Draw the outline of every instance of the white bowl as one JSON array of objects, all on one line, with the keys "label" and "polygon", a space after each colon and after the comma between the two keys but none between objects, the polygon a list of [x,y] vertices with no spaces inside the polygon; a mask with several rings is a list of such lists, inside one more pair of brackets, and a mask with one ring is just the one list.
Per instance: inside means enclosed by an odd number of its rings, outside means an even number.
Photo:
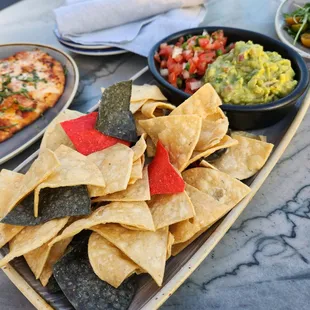
[{"label": "white bowl", "polygon": [[284,19],[283,14],[288,13],[295,11],[298,7],[298,5],[303,7],[305,4],[309,2],[310,1],[304,0],[285,0],[279,7],[276,14],[275,21],[275,27],[277,34],[281,41],[285,43],[295,50],[296,51],[303,57],[310,59],[310,48],[305,47],[301,43],[297,42],[296,42],[295,46],[294,43],[293,45],[294,39],[291,35],[290,36],[284,28],[286,24]]}]

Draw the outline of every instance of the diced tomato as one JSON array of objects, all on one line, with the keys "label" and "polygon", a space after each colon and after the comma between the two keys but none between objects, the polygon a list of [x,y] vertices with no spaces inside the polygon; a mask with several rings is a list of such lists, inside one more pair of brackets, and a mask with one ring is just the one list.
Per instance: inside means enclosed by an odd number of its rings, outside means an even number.
[{"label": "diced tomato", "polygon": [[167,61],[166,60],[162,60],[160,63],[160,68],[167,68]]},{"label": "diced tomato", "polygon": [[171,56],[170,56],[167,61],[167,66],[168,70],[171,70],[174,66],[176,62],[175,63],[174,58],[173,60]]},{"label": "diced tomato", "polygon": [[213,62],[215,58],[215,53],[214,51],[210,51],[210,52],[203,53],[198,56],[199,60],[197,67],[197,74],[202,75],[204,75],[208,64]]},{"label": "diced tomato", "polygon": [[214,32],[211,34],[211,37],[215,40],[220,40],[224,37],[224,33],[223,30],[218,30]]},{"label": "diced tomato", "polygon": [[173,72],[177,75],[176,76],[182,75],[181,74],[183,70],[183,65],[179,63],[176,63],[173,68],[172,71]]},{"label": "diced tomato", "polygon": [[184,50],[182,54],[184,59],[187,61],[192,58],[194,54],[192,50]]},{"label": "diced tomato", "polygon": [[175,73],[173,72],[171,73],[169,73],[168,80],[170,84],[176,87],[177,87],[177,78]]},{"label": "diced tomato", "polygon": [[214,41],[213,44],[213,45],[212,49],[217,50],[223,47],[224,46],[222,42],[217,40],[218,41]]},{"label": "diced tomato", "polygon": [[189,59],[188,63],[189,61],[189,70],[188,70],[190,74],[194,74],[196,71],[196,66],[193,60],[194,59]]},{"label": "diced tomato", "polygon": [[175,61],[179,63],[181,63],[183,60],[183,55],[181,54],[175,57],[174,58]]},{"label": "diced tomato", "polygon": [[187,42],[189,47],[192,47],[196,45],[196,38],[198,37],[194,36],[192,37],[187,40]]},{"label": "diced tomato", "polygon": [[239,54],[238,57],[238,61],[240,61],[240,62],[244,60],[245,59],[244,54]]},{"label": "diced tomato", "polygon": [[207,62],[205,61],[200,61],[197,67],[197,74],[203,76],[206,70],[207,66]]},{"label": "diced tomato", "polygon": [[191,83],[193,82],[197,82],[198,80],[194,78],[190,78],[186,80],[185,85],[185,89],[184,91],[190,94],[193,94],[194,92],[191,88]]},{"label": "diced tomato", "polygon": [[209,39],[205,38],[201,38],[197,41],[199,41],[199,45],[201,48],[206,49],[210,41]]},{"label": "diced tomato", "polygon": [[216,52],[214,51],[208,51],[199,55],[199,60],[206,60],[208,64],[209,63],[213,62],[213,60],[214,60],[216,56]]},{"label": "diced tomato", "polygon": [[172,55],[173,48],[171,47],[173,46],[168,45],[167,46],[161,47],[159,52],[159,56],[161,56],[167,59],[168,57]]}]

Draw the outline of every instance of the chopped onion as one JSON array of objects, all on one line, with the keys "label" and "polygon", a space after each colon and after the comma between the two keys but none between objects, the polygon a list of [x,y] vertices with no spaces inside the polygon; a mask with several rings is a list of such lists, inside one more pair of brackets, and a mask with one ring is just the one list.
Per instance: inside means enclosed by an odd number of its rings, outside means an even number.
[{"label": "chopped onion", "polygon": [[182,74],[184,79],[186,79],[190,78],[190,75],[188,71],[187,70],[183,70]]},{"label": "chopped onion", "polygon": [[182,54],[183,49],[180,47],[175,46],[173,49],[172,56],[173,59]]},{"label": "chopped onion", "polygon": [[202,34],[204,36],[208,35],[208,33],[205,29]]},{"label": "chopped onion", "polygon": [[199,89],[202,85],[202,82],[200,81],[194,81],[196,82],[191,82],[190,85],[190,89],[193,90]]},{"label": "chopped onion", "polygon": [[161,43],[163,44],[160,44],[160,48],[163,48],[167,46],[169,44],[165,43]]},{"label": "chopped onion", "polygon": [[164,77],[168,76],[169,72],[168,73],[168,69],[160,69],[160,74]]}]

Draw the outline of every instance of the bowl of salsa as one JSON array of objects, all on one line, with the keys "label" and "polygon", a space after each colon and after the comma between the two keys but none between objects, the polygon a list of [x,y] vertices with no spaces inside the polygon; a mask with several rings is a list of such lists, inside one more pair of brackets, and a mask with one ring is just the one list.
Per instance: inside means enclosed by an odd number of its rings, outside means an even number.
[{"label": "bowl of salsa", "polygon": [[309,74],[304,60],[292,49],[281,42],[262,34],[241,29],[225,27],[199,27],[179,32],[165,38],[156,44],[149,53],[148,62],[151,73],[168,99],[175,104],[180,104],[199,89],[205,83],[210,83],[217,91],[223,102],[222,108],[227,115],[233,128],[242,130],[266,127],[271,125],[283,118],[289,111],[306,89],[309,82]]}]

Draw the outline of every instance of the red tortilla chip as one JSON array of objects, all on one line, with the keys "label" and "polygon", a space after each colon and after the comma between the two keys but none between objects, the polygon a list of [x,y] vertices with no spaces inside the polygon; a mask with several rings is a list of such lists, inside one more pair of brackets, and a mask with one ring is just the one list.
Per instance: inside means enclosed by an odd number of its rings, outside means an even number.
[{"label": "red tortilla chip", "polygon": [[151,163],[148,168],[149,177],[150,191],[151,195],[160,194],[173,194],[183,192],[185,188],[185,184],[182,178],[175,169],[169,160],[169,156],[168,152],[159,140],[157,143],[156,155]]},{"label": "red tortilla chip", "polygon": [[87,115],[79,117],[79,118],[62,122],[61,125],[64,130],[70,139],[77,151],[84,155],[88,155],[95,152],[99,151],[114,145],[117,143],[121,143],[128,146],[131,144],[129,142],[105,135],[95,129],[95,126],[98,114],[96,111]]}]

